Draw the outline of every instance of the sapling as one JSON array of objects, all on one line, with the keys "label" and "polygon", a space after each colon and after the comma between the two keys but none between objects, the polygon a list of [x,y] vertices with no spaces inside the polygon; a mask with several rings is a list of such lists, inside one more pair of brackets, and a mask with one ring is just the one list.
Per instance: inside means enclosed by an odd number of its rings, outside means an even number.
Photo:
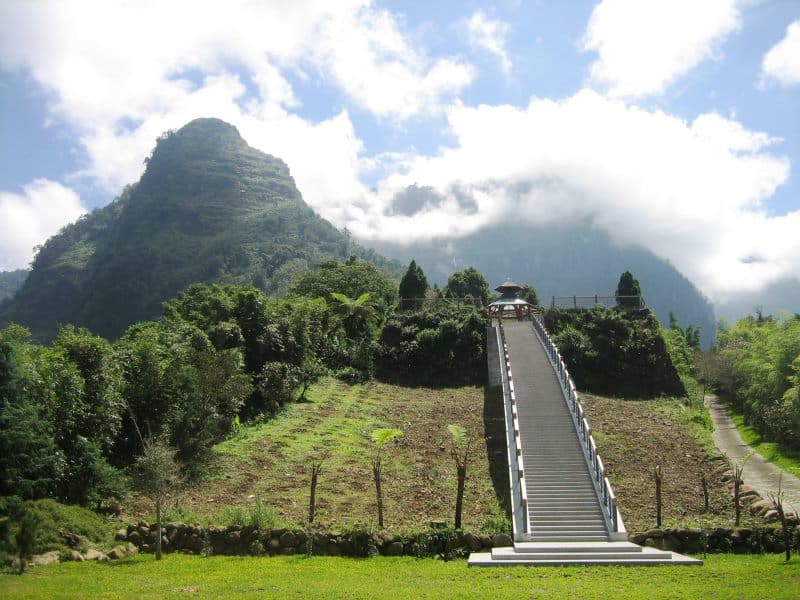
[{"label": "sapling", "polygon": [[373,431],[371,435],[373,441],[375,445],[375,453],[372,459],[372,468],[376,491],[379,527],[384,528],[383,500],[382,481],[382,449],[389,443],[398,438],[403,436],[402,430],[391,428],[381,428]]},{"label": "sapling", "polygon": [[459,425],[453,424],[449,424],[448,429],[451,435],[451,455],[455,461],[457,474],[457,490],[454,525],[456,530],[462,528],[462,511],[468,456],[471,443],[471,439],[467,436],[467,432],[465,428]]},{"label": "sapling", "polygon": [[656,502],[656,527],[660,529],[662,522],[662,497],[661,493],[662,477],[661,466],[656,466],[654,470]]},{"label": "sapling", "polygon": [[322,471],[322,466],[326,457],[323,456],[318,458],[313,459],[311,465],[310,499],[309,502],[309,512],[308,523],[313,525],[316,509],[316,491],[318,480],[318,478]]},{"label": "sapling", "polygon": [[704,512],[708,512],[709,508],[709,494],[707,476],[705,472],[701,472],[700,475],[702,489],[704,501]]},{"label": "sapling", "polygon": [[781,490],[782,480],[782,473],[779,477],[778,488],[777,492],[768,492],[767,496],[775,511],[776,509],[782,527],[785,555],[787,562],[791,559],[791,539],[789,533],[787,520],[784,509],[785,497]]},{"label": "sapling", "polygon": [[180,467],[175,457],[176,451],[164,442],[159,440],[148,439],[144,441],[144,451],[136,460],[134,464],[135,487],[154,502],[156,509],[156,560],[162,560],[162,522],[163,510],[169,497],[180,485],[183,479],[181,474]]},{"label": "sapling", "polygon": [[24,509],[19,523],[19,527],[14,538],[17,547],[19,564],[19,574],[23,573],[28,562],[32,557],[36,548],[41,524],[41,518],[29,509]]}]

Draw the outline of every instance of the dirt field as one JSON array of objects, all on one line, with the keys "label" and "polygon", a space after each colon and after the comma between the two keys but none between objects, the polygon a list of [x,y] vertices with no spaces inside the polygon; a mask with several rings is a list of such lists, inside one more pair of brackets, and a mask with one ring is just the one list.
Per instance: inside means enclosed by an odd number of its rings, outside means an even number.
[{"label": "dirt field", "polygon": [[[252,506],[257,498],[272,508],[283,522],[300,525],[307,520],[311,460],[326,456],[317,491],[317,524],[330,529],[377,525],[375,494],[370,461],[375,451],[369,434],[378,427],[396,427],[405,435],[384,450],[385,523],[390,530],[424,528],[433,520],[452,523],[456,483],[447,424],[456,423],[466,427],[472,439],[464,508],[464,527],[471,530],[485,529],[487,517],[507,503],[508,486],[501,400],[479,388],[438,389],[408,388],[374,382],[353,386],[328,378],[310,389],[308,402],[294,404],[268,423],[246,427],[218,447],[208,478],[184,492],[178,500],[187,518],[194,517],[205,523],[225,524],[232,507]],[[632,401],[585,395],[581,396],[629,532],[655,527],[653,467],[660,465],[663,472],[663,526],[733,526],[733,507],[727,489],[713,472],[706,449],[711,436],[698,424],[703,414],[683,410],[678,400]],[[147,503],[133,497],[127,504],[126,518],[134,519],[152,512]],[[710,510],[704,513],[700,472],[709,474]]]},{"label": "dirt field", "polygon": [[[490,448],[495,437],[504,443],[502,432],[492,437],[492,413],[484,411],[484,391],[480,388],[441,389],[407,388],[372,382],[354,387],[329,378],[310,389],[308,402],[291,405],[279,417],[259,426],[243,428],[242,432],[218,446],[211,477],[182,494],[180,504],[204,520],[223,522],[226,507],[251,504],[256,496],[275,509],[283,521],[300,524],[307,520],[311,460],[326,456],[317,490],[317,524],[331,528],[377,524],[377,514],[371,460],[375,450],[369,434],[378,427],[400,428],[405,435],[385,448],[383,461],[385,508],[385,523],[388,528],[421,528],[434,519],[452,523],[456,488],[455,467],[449,452],[451,438],[446,426],[451,423],[463,425],[472,439],[464,505],[464,526],[473,530],[482,528],[491,505],[498,505],[488,465],[504,460],[504,448],[495,461],[487,458],[487,422]],[[503,494],[508,483],[502,482],[500,489]],[[147,510],[146,504],[137,510]]]},{"label": "dirt field", "polygon": [[[713,471],[708,452],[691,431],[700,432],[700,436],[711,435],[702,433],[701,417],[699,413],[682,409],[678,400],[650,400],[646,401],[611,399],[582,393],[581,398],[601,456],[607,468],[628,531],[643,531],[656,525],[654,468],[660,465],[662,472],[662,518],[664,527],[714,525],[733,527],[734,513],[733,504],[726,486]],[[705,513],[700,473],[707,473],[711,509]],[[743,519],[749,523],[750,517],[743,514]]]}]

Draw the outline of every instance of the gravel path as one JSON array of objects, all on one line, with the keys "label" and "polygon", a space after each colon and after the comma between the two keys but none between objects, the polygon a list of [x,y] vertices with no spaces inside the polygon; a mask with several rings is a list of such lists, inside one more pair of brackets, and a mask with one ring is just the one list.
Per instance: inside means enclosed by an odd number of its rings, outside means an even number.
[{"label": "gravel path", "polygon": [[[743,475],[744,482],[758,491],[766,499],[767,493],[777,490],[780,476],[782,475],[781,488],[787,503],[800,512],[800,479],[782,470],[755,452],[745,465]],[[710,413],[715,429],[713,435],[713,440],[717,448],[724,453],[734,462],[739,460],[752,450],[742,439],[723,404],[717,397],[707,396],[705,401]]]}]

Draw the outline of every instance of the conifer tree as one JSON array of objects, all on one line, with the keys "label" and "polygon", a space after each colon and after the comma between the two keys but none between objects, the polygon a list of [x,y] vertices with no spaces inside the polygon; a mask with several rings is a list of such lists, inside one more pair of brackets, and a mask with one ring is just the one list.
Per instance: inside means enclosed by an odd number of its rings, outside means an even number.
[{"label": "conifer tree", "polygon": [[416,263],[413,259],[400,283],[399,290],[399,295],[401,299],[424,298],[429,286],[425,275],[422,269]]}]

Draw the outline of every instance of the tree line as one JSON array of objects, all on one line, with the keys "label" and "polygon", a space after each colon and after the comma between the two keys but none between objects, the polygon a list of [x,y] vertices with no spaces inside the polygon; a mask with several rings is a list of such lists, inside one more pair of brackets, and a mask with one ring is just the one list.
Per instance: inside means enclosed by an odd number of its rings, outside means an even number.
[{"label": "tree line", "polygon": [[732,407],[766,440],[776,442],[785,449],[800,450],[800,314],[783,319],[765,317],[760,313],[738,320],[734,325],[720,324],[717,333],[717,346],[709,353],[707,377],[722,396],[730,401]]},{"label": "tree line", "polygon": [[[23,500],[51,497],[62,502],[112,510],[129,487],[128,475],[150,440],[160,440],[172,448],[188,479],[200,477],[215,444],[227,437],[242,422],[268,418],[302,395],[317,378],[328,373],[349,381],[362,381],[377,377],[412,385],[482,384],[485,374],[485,317],[473,307],[442,304],[431,310],[398,311],[398,285],[375,266],[353,258],[343,263],[328,261],[294,279],[285,298],[271,298],[253,286],[193,284],[165,304],[160,319],[133,324],[113,343],[83,328],[64,326],[50,345],[35,344],[26,328],[13,324],[0,331],[0,514],[10,512]],[[473,269],[453,275],[454,286],[478,282],[474,294],[489,293],[484,277]],[[447,285],[441,295],[456,295]]]}]

